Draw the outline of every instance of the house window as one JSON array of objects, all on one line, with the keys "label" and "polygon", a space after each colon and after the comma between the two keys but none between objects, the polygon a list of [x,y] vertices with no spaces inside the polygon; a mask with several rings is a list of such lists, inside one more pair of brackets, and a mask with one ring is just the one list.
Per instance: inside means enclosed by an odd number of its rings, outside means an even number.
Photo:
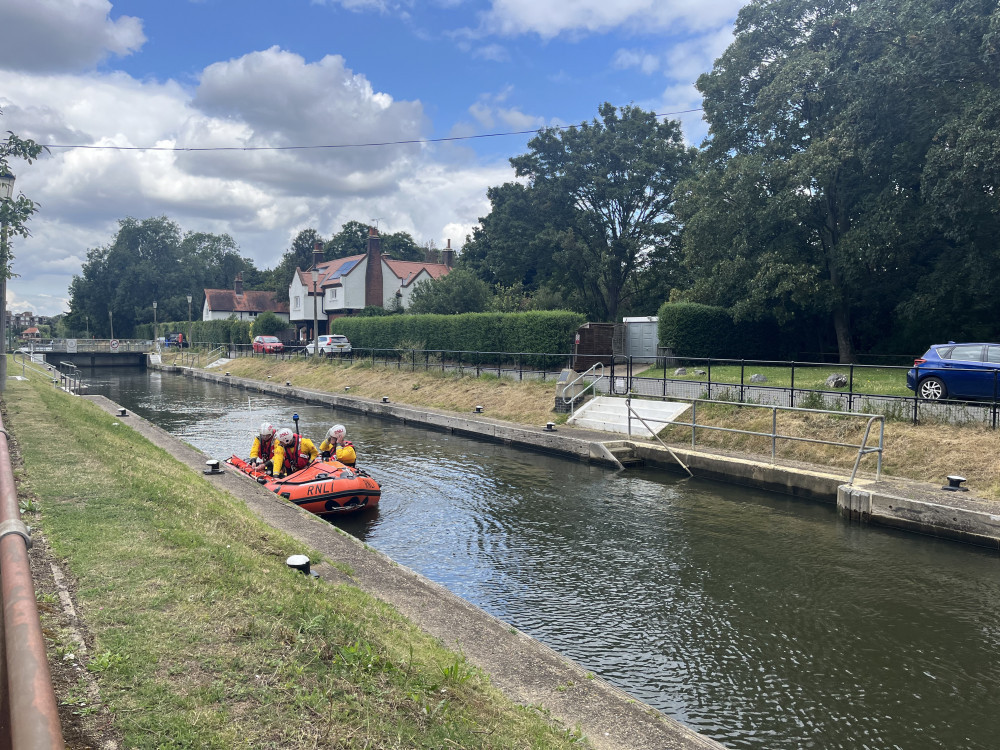
[{"label": "house window", "polygon": [[331,299],[335,300],[337,297],[337,291],[335,288],[331,289]]},{"label": "house window", "polygon": [[294,300],[294,309],[299,311],[300,307],[300,297],[295,295]]}]

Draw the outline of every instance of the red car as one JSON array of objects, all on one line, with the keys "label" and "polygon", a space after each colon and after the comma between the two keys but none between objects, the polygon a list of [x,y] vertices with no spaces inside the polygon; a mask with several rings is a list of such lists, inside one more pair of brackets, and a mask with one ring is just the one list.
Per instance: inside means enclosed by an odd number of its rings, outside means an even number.
[{"label": "red car", "polygon": [[282,352],[284,348],[283,343],[276,336],[258,336],[253,339],[252,346],[254,352],[275,353]]}]

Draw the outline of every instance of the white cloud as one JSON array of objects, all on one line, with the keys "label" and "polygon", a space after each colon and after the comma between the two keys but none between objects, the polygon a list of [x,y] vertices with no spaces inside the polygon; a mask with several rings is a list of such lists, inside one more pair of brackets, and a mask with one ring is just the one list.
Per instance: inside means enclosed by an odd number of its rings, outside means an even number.
[{"label": "white cloud", "polygon": [[[417,144],[403,146],[266,151],[173,151],[174,147],[189,148],[364,143],[420,139],[426,123],[420,101],[397,101],[345,67],[344,59],[333,55],[308,65],[301,57],[273,48],[207,67],[193,91],[172,82],[138,81],[124,74],[73,76],[6,73],[0,103],[2,128],[42,143],[62,145],[157,146],[168,150],[54,149],[32,165],[14,164],[18,189],[41,205],[30,223],[32,237],[15,241],[13,271],[20,275],[9,283],[10,309],[55,314],[66,309],[70,277],[80,271],[88,250],[111,242],[119,219],[166,215],[186,231],[228,232],[259,267],[273,267],[299,230],[310,226],[329,236],[346,220],[379,217],[388,231],[409,230],[420,243],[431,240],[442,246],[449,237],[457,247],[481,216],[489,211],[486,188],[512,178],[507,162],[481,166],[467,149]],[[490,103],[500,123],[520,123],[528,116],[503,105],[507,91],[493,96]]]},{"label": "white cloud", "polygon": [[619,70],[625,70],[631,68],[636,68],[645,74],[649,75],[660,70],[662,65],[660,56],[637,50],[620,49],[615,54],[612,61],[612,66]]},{"label": "white cloud", "polygon": [[110,20],[111,3],[107,0],[3,0],[0,16],[2,20],[2,41],[0,45],[0,69],[51,72],[89,69],[110,55],[124,56],[137,51],[146,40],[140,19],[124,16]]},{"label": "white cloud", "polygon": [[482,31],[507,35],[533,33],[547,39],[568,33],[601,33],[619,28],[635,32],[661,31],[678,25],[695,30],[717,27],[721,23],[732,19],[746,0],[707,0],[697,3],[679,0],[579,0],[569,3],[564,0],[493,0],[491,9],[483,16]]}]

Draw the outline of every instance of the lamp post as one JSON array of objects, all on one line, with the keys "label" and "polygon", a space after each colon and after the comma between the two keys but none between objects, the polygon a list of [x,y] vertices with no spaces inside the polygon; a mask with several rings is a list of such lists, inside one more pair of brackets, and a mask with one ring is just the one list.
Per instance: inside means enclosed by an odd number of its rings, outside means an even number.
[{"label": "lamp post", "polygon": [[192,328],[192,318],[191,311],[192,299],[192,295],[188,294],[187,296],[188,308],[188,339],[187,344],[190,350],[192,342],[191,338]]},{"label": "lamp post", "polygon": [[114,340],[113,317],[112,311],[109,307],[109,316],[110,332],[110,336],[111,340]]},{"label": "lamp post", "polygon": [[313,288],[314,306],[314,327],[313,331],[314,335],[314,357],[318,359],[318,311],[317,286],[319,274],[318,269],[314,267],[311,272],[311,276]]},{"label": "lamp post", "polygon": [[158,336],[157,313],[157,301],[153,301],[152,305],[154,316],[154,348],[158,348]]},{"label": "lamp post", "polygon": [[[9,262],[8,253],[8,227],[5,219],[0,222],[0,341],[4,347],[0,357],[0,391],[5,390],[6,385],[7,363],[6,353],[7,347],[6,282]],[[12,198],[15,176],[11,173],[0,174],[0,202],[5,204]]]}]

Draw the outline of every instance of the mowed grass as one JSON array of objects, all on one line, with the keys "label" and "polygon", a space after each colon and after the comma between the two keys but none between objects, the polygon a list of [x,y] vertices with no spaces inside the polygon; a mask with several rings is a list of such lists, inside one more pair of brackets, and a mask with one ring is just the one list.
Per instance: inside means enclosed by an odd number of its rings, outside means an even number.
[{"label": "mowed grass", "polygon": [[[288,570],[283,561],[292,553],[319,555],[258,520],[247,508],[89,402],[60,392],[43,379],[7,382],[7,426],[16,437],[24,462],[19,474],[19,494],[39,509],[27,523],[41,527],[55,554],[64,560],[75,584],[76,603],[93,643],[90,654],[77,656],[96,676],[102,698],[128,748],[568,748],[586,744],[574,733],[555,726],[538,710],[513,704],[490,685],[488,678],[381,602],[350,585],[335,585]],[[72,640],[50,643],[50,659],[75,652]]]},{"label": "mowed grass", "polygon": [[[851,370],[849,365],[796,365],[794,369],[794,387],[798,389],[840,391],[877,395],[914,396],[913,392],[906,388],[906,368],[899,367],[853,366],[853,379],[846,388],[834,389],[826,385],[827,377],[836,373],[851,376]],[[787,388],[793,386],[793,372],[791,366],[760,366],[749,363],[742,367],[738,364],[717,365],[712,363],[710,377],[710,383],[729,384],[742,384]],[[676,367],[667,367],[666,378],[670,380],[709,381],[709,374],[706,362],[685,367],[687,374],[675,375]],[[656,368],[642,371],[637,377],[660,379],[664,378],[664,369]],[[768,378],[765,383],[751,383],[750,377],[755,374],[760,374]],[[696,369],[705,370],[705,375],[694,374]]]}]

